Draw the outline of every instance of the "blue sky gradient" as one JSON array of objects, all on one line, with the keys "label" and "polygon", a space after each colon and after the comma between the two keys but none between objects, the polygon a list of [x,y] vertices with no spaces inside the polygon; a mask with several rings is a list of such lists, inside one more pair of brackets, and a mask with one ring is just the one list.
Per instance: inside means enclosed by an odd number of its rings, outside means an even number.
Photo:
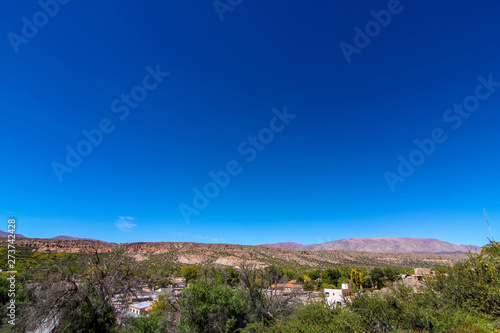
[{"label": "blue sky gradient", "polygon": [[[427,0],[381,1],[219,1],[219,14],[212,1],[123,1],[118,4],[74,1],[29,1],[7,3],[0,15],[2,79],[0,83],[0,230],[6,230],[8,217],[18,218],[18,232],[31,237],[51,237],[62,234],[119,242],[150,241],[188,241],[251,244],[290,241],[307,244],[353,237],[398,236],[436,238],[460,244],[486,244],[489,233],[481,209],[486,208],[493,232],[500,238],[500,154],[500,68],[499,63],[500,3],[493,1],[458,1],[447,3]],[[339,45],[344,42],[355,47],[356,26],[362,31],[374,18],[372,13],[396,7],[390,21],[351,56],[349,64]],[[436,146],[406,178],[398,174],[400,154],[406,160],[418,148],[414,141],[429,139],[436,128],[448,139]],[[212,180],[210,173],[224,171],[231,160],[239,169],[206,205],[194,206],[195,189],[202,191]],[[67,165],[67,146],[75,150],[85,137],[82,132],[100,128],[103,120],[108,130],[74,168]],[[474,95],[481,84],[481,96],[488,94],[466,117],[445,120],[447,110]],[[250,153],[241,153],[259,133],[268,140],[249,162]],[[296,117],[276,122],[282,130],[269,132],[271,120],[284,110]],[[40,19],[36,34],[23,36],[23,25]],[[123,99],[134,92],[148,94],[136,104]],[[391,186],[386,179],[387,171],[402,178]],[[72,172],[54,172],[54,163],[65,166]],[[42,6],[53,12],[43,22]],[[183,214],[180,205],[189,206],[192,214]]]}]

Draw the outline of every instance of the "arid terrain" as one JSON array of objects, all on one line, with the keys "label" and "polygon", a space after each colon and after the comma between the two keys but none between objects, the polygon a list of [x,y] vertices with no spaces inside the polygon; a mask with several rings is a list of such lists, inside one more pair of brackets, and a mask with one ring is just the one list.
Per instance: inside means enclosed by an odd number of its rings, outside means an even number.
[{"label": "arid terrain", "polygon": [[[99,252],[112,252],[122,245],[130,255],[140,262],[149,260],[153,263],[166,262],[188,265],[192,264],[211,265],[237,266],[244,262],[249,262],[261,267],[270,265],[289,266],[324,267],[342,265],[375,267],[373,266],[414,267],[432,267],[438,264],[448,265],[466,258],[467,254],[441,254],[371,252],[340,250],[299,250],[270,247],[227,244],[211,244],[184,242],[147,242],[119,244],[97,241],[77,240],[40,239],[25,238],[16,240],[16,246],[30,248],[35,252],[50,253],[58,253]],[[1,241],[6,243],[6,238]]]}]

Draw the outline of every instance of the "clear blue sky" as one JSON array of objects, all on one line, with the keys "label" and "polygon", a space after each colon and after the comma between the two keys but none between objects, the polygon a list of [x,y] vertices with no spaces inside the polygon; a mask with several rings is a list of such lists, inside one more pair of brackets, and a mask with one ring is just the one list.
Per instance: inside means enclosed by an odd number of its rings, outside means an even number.
[{"label": "clear blue sky", "polygon": [[[352,237],[401,236],[435,238],[461,244],[485,244],[489,235],[481,210],[486,208],[494,234],[500,239],[500,86],[499,2],[495,1],[457,1],[448,3],[425,0],[403,1],[398,5],[389,1],[244,1],[219,2],[218,13],[211,1],[121,1],[119,5],[93,1],[71,1],[56,8],[50,0],[44,15],[37,0],[6,2],[0,14],[0,69],[0,230],[6,230],[9,216],[18,219],[18,232],[31,237],[51,237],[62,234],[120,242],[147,241],[188,241],[250,244],[289,241],[307,244]],[[414,141],[432,138],[433,129],[441,129],[441,142],[410,175],[398,175],[399,155],[407,159],[418,148]],[[212,180],[208,173],[226,169],[233,162],[229,183],[224,189],[207,186],[218,195],[193,206],[194,188],[201,190]],[[89,152],[83,131],[101,127],[108,132],[93,138],[101,142],[71,168],[66,162],[67,148]],[[356,26],[364,32],[368,23],[370,43],[358,36],[358,47],[347,62],[340,44],[355,47]],[[465,100],[477,110],[463,117],[449,109]],[[391,8],[391,22],[381,14],[385,27],[373,23],[372,13]],[[475,97],[480,77],[494,82],[479,88],[481,100]],[[400,177],[391,187],[386,178],[388,172]],[[290,119],[273,119],[286,108]],[[190,207],[189,222],[183,216],[180,207]],[[249,142],[260,133],[266,144]],[[133,92],[139,101],[125,100]],[[269,131],[270,121],[277,131]],[[425,156],[417,152],[412,158]]]}]

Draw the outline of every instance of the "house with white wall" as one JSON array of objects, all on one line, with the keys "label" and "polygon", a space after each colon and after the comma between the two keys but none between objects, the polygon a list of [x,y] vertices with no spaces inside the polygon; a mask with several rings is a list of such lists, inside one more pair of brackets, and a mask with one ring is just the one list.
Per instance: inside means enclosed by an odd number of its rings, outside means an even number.
[{"label": "house with white wall", "polygon": [[143,302],[132,304],[129,307],[128,311],[129,311],[135,314],[144,316],[148,315],[148,311],[151,309],[152,303],[147,301],[148,302]]},{"label": "house with white wall", "polygon": [[352,288],[351,284],[342,284],[342,289],[324,289],[325,296],[325,300],[327,304],[327,305],[332,306],[342,305],[345,301],[345,297],[348,297],[352,295]]}]

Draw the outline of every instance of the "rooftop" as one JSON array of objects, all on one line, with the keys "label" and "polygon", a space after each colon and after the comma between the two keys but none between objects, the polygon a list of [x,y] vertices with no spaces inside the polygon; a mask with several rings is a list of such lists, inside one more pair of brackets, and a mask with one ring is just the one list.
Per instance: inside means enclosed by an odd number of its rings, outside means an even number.
[{"label": "rooftop", "polygon": [[144,309],[152,305],[152,302],[146,301],[145,302],[135,303],[136,304],[131,304],[130,307],[133,307],[137,309]]}]

